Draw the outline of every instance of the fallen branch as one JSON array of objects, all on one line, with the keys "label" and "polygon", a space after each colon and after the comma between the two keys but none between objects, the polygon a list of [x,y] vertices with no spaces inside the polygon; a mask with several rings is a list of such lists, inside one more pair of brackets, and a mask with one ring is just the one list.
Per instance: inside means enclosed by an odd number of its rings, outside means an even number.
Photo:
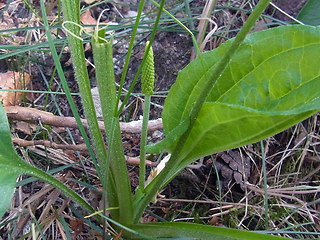
[{"label": "fallen branch", "polygon": [[59,144],[46,140],[37,140],[31,141],[18,138],[12,138],[12,143],[21,147],[35,146],[38,145],[44,146],[56,149],[68,150],[72,150],[77,151],[88,153],[87,149],[86,144],[69,145],[67,144]]},{"label": "fallen branch", "polygon": [[[84,153],[85,155],[89,155],[88,154],[87,148],[85,144],[72,145],[64,144],[59,144],[46,140],[37,140],[31,141],[25,140],[18,138],[12,138],[12,142],[16,145],[21,146],[19,147],[39,146],[44,146],[49,147],[54,149],[71,150],[78,151]],[[133,157],[125,156],[128,165],[130,165],[139,166],[140,161],[139,157]],[[147,160],[146,159],[146,164],[147,166],[156,167],[158,163]]]},{"label": "fallen branch", "polygon": [[[86,155],[88,155],[86,144],[68,145],[70,144],[59,144],[46,140],[26,140],[18,138],[12,138],[12,142],[16,145],[22,147],[38,146],[42,146],[49,147],[54,149],[69,150],[78,151]],[[139,166],[140,162],[140,158],[138,157],[133,157],[125,156],[126,161],[128,165]],[[199,169],[202,165],[203,167],[203,157],[198,164],[191,164],[187,166],[187,168],[194,169]],[[159,162],[153,162],[149,160],[146,160],[146,166],[155,167],[157,167],[158,163]]]},{"label": "fallen branch", "polygon": [[[32,108],[13,106],[8,106],[3,108],[6,112],[9,119],[24,121],[33,122],[37,122],[41,121],[42,124],[50,125],[52,126],[61,127],[78,128],[75,118],[71,117],[66,117],[56,116],[51,113]],[[120,128],[123,133],[140,133],[142,126],[142,120],[134,121],[126,123],[124,122],[120,122]],[[150,120],[148,124],[148,131],[151,132],[157,130],[162,130],[163,127],[161,118],[155,120]],[[88,127],[87,120],[81,118],[81,121],[86,130]],[[104,124],[102,121],[99,121],[99,127],[101,131],[105,131]]]}]

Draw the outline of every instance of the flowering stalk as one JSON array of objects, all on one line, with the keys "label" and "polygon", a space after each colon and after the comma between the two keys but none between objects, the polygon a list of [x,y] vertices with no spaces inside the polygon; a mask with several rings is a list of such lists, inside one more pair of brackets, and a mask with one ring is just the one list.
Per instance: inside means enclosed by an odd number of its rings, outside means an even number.
[{"label": "flowering stalk", "polygon": [[[143,114],[143,119],[141,136],[140,149],[140,157],[139,180],[139,186],[140,190],[144,189],[145,179],[145,170],[146,150],[147,130],[148,123],[150,110],[151,95],[153,95],[154,83],[154,66],[153,51],[151,46],[149,47],[149,41],[147,41],[145,49],[145,55],[146,61],[142,68],[141,79],[141,84],[142,88],[141,92],[145,95],[144,109]],[[148,49],[149,48],[149,52]]]},{"label": "flowering stalk", "polygon": [[105,193],[108,200],[109,206],[114,208],[111,212],[112,218],[123,224],[130,224],[132,220],[132,216],[133,212],[132,207],[131,188],[124,155],[121,134],[119,124],[119,119],[114,116],[116,100],[116,92],[114,72],[112,50],[112,38],[109,40],[105,40],[105,29],[96,30],[95,34],[92,39],[92,45],[96,74],[97,83],[105,127],[108,145],[109,146],[106,161],[102,166],[102,170],[104,174],[102,179]]}]

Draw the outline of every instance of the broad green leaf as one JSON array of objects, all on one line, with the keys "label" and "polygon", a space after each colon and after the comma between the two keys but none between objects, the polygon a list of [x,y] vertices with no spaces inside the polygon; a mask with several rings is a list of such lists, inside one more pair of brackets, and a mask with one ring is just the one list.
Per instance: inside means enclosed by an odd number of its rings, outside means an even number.
[{"label": "broad green leaf", "polygon": [[320,1],[318,0],[309,0],[304,6],[299,13],[297,17],[297,19],[303,22],[303,23],[311,25],[316,26],[320,25],[320,14],[319,16],[320,8]]},{"label": "broad green leaf", "polygon": [[155,144],[150,144],[146,146],[146,151],[150,152],[151,153],[160,154],[166,147],[170,146],[180,137],[185,133],[188,128],[190,123],[190,119],[188,118],[184,120],[168,134],[167,135],[163,140]]},{"label": "broad green leaf", "polygon": [[0,193],[1,197],[0,206],[0,219],[6,211],[10,204],[12,198],[14,194],[16,180],[18,175],[22,173],[19,167],[21,163],[19,160],[19,156],[15,153],[11,138],[8,121],[7,122],[6,114],[3,109],[1,102],[0,105]]},{"label": "broad green leaf", "polygon": [[[0,192],[1,196],[0,207],[0,218],[2,217],[8,208],[11,202],[11,200],[14,194],[15,187],[15,183],[18,176],[19,175],[12,171],[7,171],[7,169],[2,167],[0,163],[1,170],[0,171]],[[0,160],[1,161],[2,160],[2,156],[1,155]]]},{"label": "broad green leaf", "polygon": [[[207,225],[203,225],[191,223],[175,222],[163,222],[159,223],[155,223],[139,224],[131,226],[129,228],[138,232],[149,236],[158,239],[181,239],[214,240],[276,240],[285,239],[280,237],[270,235],[266,235],[245,231],[233,229],[216,227]],[[140,238],[136,238],[132,235],[130,239],[142,239]]]},{"label": "broad green leaf", "polygon": [[6,114],[0,101],[0,193],[1,197],[0,206],[0,219],[6,211],[10,204],[14,193],[16,180],[20,174],[26,174],[35,177],[44,181],[52,185],[71,198],[78,202],[82,207],[86,209],[90,212],[94,212],[91,206],[90,206],[79,196],[73,191],[53,177],[47,173],[43,171],[32,166],[24,161],[15,151],[14,147],[12,143],[10,131],[9,126],[7,119]]},{"label": "broad green leaf", "polygon": [[[315,113],[320,107],[320,28],[308,26],[284,26],[254,33],[248,36],[241,45],[216,83],[200,112],[182,151],[179,169],[171,170],[176,172],[196,159],[206,155],[251,143],[273,135],[293,125]],[[206,53],[188,65],[184,70],[180,71],[176,82],[172,87],[166,100],[162,118],[166,136],[183,121],[188,118],[194,103],[204,83],[214,68],[217,61],[221,58],[228,48],[232,39],[216,49]],[[172,151],[174,144],[166,150]]]}]

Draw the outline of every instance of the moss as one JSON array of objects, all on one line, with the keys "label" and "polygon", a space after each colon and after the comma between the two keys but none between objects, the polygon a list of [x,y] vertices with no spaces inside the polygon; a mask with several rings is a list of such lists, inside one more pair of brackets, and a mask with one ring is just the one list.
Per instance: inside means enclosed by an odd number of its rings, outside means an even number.
[{"label": "moss", "polygon": [[224,225],[231,228],[238,228],[237,226],[239,222],[239,215],[243,215],[244,213],[244,208],[240,209],[235,208],[231,208],[229,214],[225,215],[223,219],[223,225]]}]

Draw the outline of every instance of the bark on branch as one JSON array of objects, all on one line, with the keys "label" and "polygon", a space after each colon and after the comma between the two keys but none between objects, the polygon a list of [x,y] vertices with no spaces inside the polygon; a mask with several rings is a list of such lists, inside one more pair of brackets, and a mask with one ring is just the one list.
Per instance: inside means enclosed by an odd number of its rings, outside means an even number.
[{"label": "bark on branch", "polygon": [[[42,124],[50,125],[52,126],[61,127],[78,128],[75,118],[71,117],[66,117],[56,116],[51,113],[32,108],[23,107],[15,106],[8,106],[3,108],[6,111],[8,119],[32,122],[37,122],[41,121]],[[142,120],[134,121],[126,123],[124,122],[120,122],[120,128],[123,133],[140,133],[142,126]],[[150,120],[148,124],[148,131],[162,130],[163,127],[161,118],[155,120]],[[81,121],[86,130],[88,127],[87,120],[81,118]],[[104,124],[102,121],[99,121],[99,127],[101,131],[105,131]]]}]

